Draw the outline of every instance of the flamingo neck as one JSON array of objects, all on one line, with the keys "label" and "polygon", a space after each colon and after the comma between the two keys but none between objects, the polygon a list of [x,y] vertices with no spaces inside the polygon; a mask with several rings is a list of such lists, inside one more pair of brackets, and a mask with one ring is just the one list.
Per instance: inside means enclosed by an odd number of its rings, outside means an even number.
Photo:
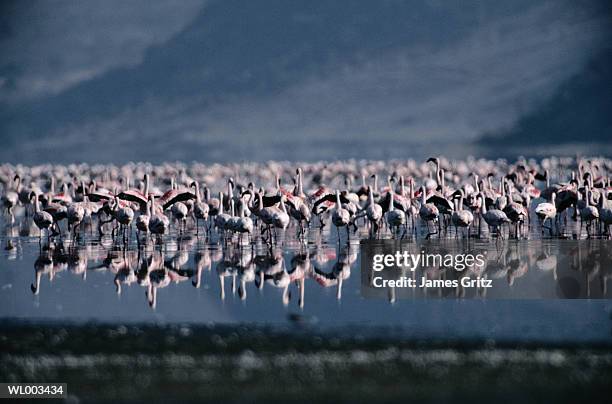
[{"label": "flamingo neck", "polygon": [[299,179],[297,173],[296,176],[294,178],[294,185],[293,194],[294,196],[298,196],[299,194]]},{"label": "flamingo neck", "polygon": [[411,177],[410,180],[410,197],[411,201],[414,196],[414,181]]},{"label": "flamingo neck", "polygon": [[304,195],[303,194],[303,185],[302,176],[302,172],[300,169],[298,172],[298,196]]},{"label": "flamingo neck", "polygon": [[486,214],[487,213],[486,202],[484,197],[482,193],[479,196],[481,200],[481,208],[482,214]]},{"label": "flamingo neck", "polygon": [[145,174],[145,185],[144,194],[146,198],[148,196],[150,184],[149,183],[149,175],[147,174]]}]

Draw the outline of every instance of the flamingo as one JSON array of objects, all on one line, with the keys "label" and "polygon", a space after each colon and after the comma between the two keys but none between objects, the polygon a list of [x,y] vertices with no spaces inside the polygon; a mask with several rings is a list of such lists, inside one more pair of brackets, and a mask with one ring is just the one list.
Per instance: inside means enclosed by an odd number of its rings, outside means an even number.
[{"label": "flamingo", "polygon": [[552,228],[557,212],[555,203],[556,195],[554,192],[551,195],[551,202],[543,202],[537,205],[535,209],[535,213],[541,221],[542,233],[546,227],[545,226],[545,221],[550,220],[551,225],[548,229],[552,237]]},{"label": "flamingo", "polygon": [[151,194],[151,209],[152,213],[150,217],[149,224],[149,229],[151,233],[159,236],[163,236],[168,230],[169,226],[169,219],[163,213],[163,211],[160,212],[156,210],[155,197]]},{"label": "flamingo", "polygon": [[369,219],[373,229],[373,233],[378,233],[379,225],[380,221],[382,217],[383,213],[382,207],[374,201],[373,191],[371,187],[369,187],[368,192],[368,205],[366,211],[366,215],[368,219]]},{"label": "flamingo", "polygon": [[139,233],[145,233],[145,235],[149,233],[149,227],[151,215],[151,200],[153,197],[151,194],[148,198],[146,209],[146,213],[144,214],[141,213],[136,219],[135,225]]},{"label": "flamingo", "polygon": [[[13,209],[18,203],[19,196],[17,191],[11,189],[11,190],[5,192],[2,196],[1,200],[4,207],[9,215],[13,216]],[[17,179],[20,179],[17,174],[13,179],[13,186]]]},{"label": "flamingo", "polygon": [[337,189],[336,194],[336,207],[332,215],[332,222],[336,227],[338,235],[338,242],[340,239],[339,228],[346,226],[347,230],[347,235],[349,235],[348,225],[350,221],[350,216],[349,211],[343,208],[341,202],[340,197],[340,193]]},{"label": "flamingo", "polygon": [[276,228],[283,230],[285,230],[289,224],[290,220],[286,207],[285,203],[286,197],[283,195],[280,200],[280,209],[273,213],[273,223]]},{"label": "flamingo", "polygon": [[470,236],[470,227],[474,219],[473,214],[468,210],[464,210],[463,207],[464,192],[461,188],[457,192],[457,196],[455,199],[455,208],[451,216],[451,221],[455,228],[455,232],[457,236],[457,227],[467,228],[468,234],[468,240]]},{"label": "flamingo", "polygon": [[122,227],[124,241],[126,237],[126,229],[131,228],[131,224],[133,220],[134,216],[134,211],[128,206],[119,206],[118,199],[115,199],[116,205],[116,209],[115,218]]},{"label": "flamingo", "polygon": [[226,223],[230,217],[231,216],[223,211],[224,207],[222,202],[223,200],[223,192],[219,192],[219,210],[215,218],[215,224],[217,228],[222,230],[225,229]]},{"label": "flamingo", "polygon": [[201,201],[199,182],[195,181],[190,185],[196,188],[195,189],[196,201],[193,208],[193,213],[196,220],[196,232],[199,228],[199,220],[207,221],[208,219],[210,208],[208,204]]},{"label": "flamingo", "polygon": [[49,239],[49,232],[53,223],[53,218],[51,214],[47,212],[40,210],[40,202],[38,196],[35,192],[31,192],[30,197],[35,198],[34,205],[34,210],[33,221],[40,231],[40,236],[42,239],[42,231],[46,229],[48,233],[47,236]]},{"label": "flamingo", "polygon": [[21,176],[17,175],[18,181],[17,190],[18,196],[18,200],[25,208],[26,206],[26,216],[28,216],[28,210],[27,208],[31,201],[29,197],[32,190],[33,190],[31,186],[28,188],[23,185]]},{"label": "flamingo", "polygon": [[[486,204],[484,201],[484,195],[485,194],[481,193],[482,205],[482,210],[481,215],[489,227],[489,228],[493,227],[493,230],[496,231],[501,228],[504,223],[509,223],[510,221],[507,216],[503,211],[497,209],[493,209],[487,210]],[[503,233],[498,232],[498,235],[502,235],[503,238]]]},{"label": "flamingo", "polygon": [[249,238],[253,231],[253,222],[251,218],[245,216],[245,209],[244,204],[240,204],[239,215],[235,225],[235,231],[241,234],[247,234]]},{"label": "flamingo", "polygon": [[582,224],[586,221],[587,237],[590,237],[590,231],[592,222],[599,219],[599,212],[597,207],[590,205],[591,193],[590,187],[588,185],[585,189],[585,206],[580,210],[581,226],[582,230]]},{"label": "flamingo", "polygon": [[217,214],[218,215],[221,202],[218,198],[211,197],[210,190],[206,185],[204,188],[204,202],[208,207],[208,214],[211,219],[208,223],[208,228],[210,231],[210,227],[214,221],[212,219],[216,219]]},{"label": "flamingo", "polygon": [[[522,227],[526,218],[528,218],[528,210],[521,204],[513,201],[510,196],[506,196],[507,202],[505,207],[503,211],[507,216],[511,223],[515,224],[515,235],[518,239],[519,225],[522,233]],[[527,195],[527,207],[529,204],[529,195]]]},{"label": "flamingo", "polygon": [[296,171],[296,186],[293,193],[286,195],[289,206],[289,214],[299,223],[300,229],[300,235],[304,235],[304,228],[309,226],[311,218],[311,211],[307,204],[305,195],[303,191],[302,176],[302,172],[299,167]]},{"label": "flamingo", "polygon": [[601,222],[604,227],[604,232],[610,237],[610,227],[612,224],[612,209],[609,205],[608,199],[611,191],[605,190],[601,196],[599,200],[599,204],[598,209],[600,217]]},{"label": "flamingo", "polygon": [[432,235],[438,232],[431,232],[429,228],[429,221],[437,222],[439,215],[439,211],[437,207],[432,203],[428,203],[426,197],[426,188],[424,185],[421,189],[421,205],[419,209],[419,215],[422,221],[426,223],[428,231],[426,238],[428,238]]},{"label": "flamingo", "polygon": [[80,202],[74,202],[70,203],[66,211],[66,216],[68,224],[68,228],[72,233],[73,239],[76,234],[76,229],[80,224],[82,222],[85,215],[85,210]]},{"label": "flamingo", "polygon": [[225,223],[225,230],[232,232],[235,232],[236,230],[237,223],[238,217],[235,216],[235,201],[232,197],[232,199],[229,199],[230,204],[229,209],[229,217]]},{"label": "flamingo", "polygon": [[188,214],[188,209],[186,205],[182,202],[175,202],[171,207],[171,211],[172,215],[176,221],[180,223],[181,232],[182,231],[183,231],[186,223],[186,219]]},{"label": "flamingo", "polygon": [[391,231],[395,228],[395,233],[396,235],[399,231],[400,226],[405,225],[406,220],[405,215],[403,211],[395,208],[394,203],[394,192],[393,187],[389,187],[389,197],[388,210],[385,216],[386,221]]},{"label": "flamingo", "polygon": [[185,202],[196,198],[195,194],[187,189],[178,189],[174,188],[169,190],[160,197],[160,203],[164,210],[179,202]]},{"label": "flamingo", "polygon": [[145,173],[144,178],[144,188],[143,192],[137,189],[127,189],[118,194],[117,197],[118,198],[126,201],[138,203],[140,207],[140,212],[144,214],[147,210],[149,189],[149,175]]}]

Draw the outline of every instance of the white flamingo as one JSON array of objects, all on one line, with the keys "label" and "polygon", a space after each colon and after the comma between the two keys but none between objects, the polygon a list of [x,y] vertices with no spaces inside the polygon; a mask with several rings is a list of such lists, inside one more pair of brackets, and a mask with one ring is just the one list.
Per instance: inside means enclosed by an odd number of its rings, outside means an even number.
[{"label": "white flamingo", "polygon": [[480,197],[482,201],[482,209],[481,213],[482,217],[490,228],[493,227],[493,230],[503,237],[503,232],[501,232],[501,228],[504,223],[509,223],[510,221],[507,216],[503,211],[497,209],[493,209],[487,210],[486,204],[484,200],[484,196],[481,192]]},{"label": "white flamingo", "polygon": [[159,236],[163,236],[168,230],[169,226],[169,221],[168,217],[164,215],[163,211],[156,209],[155,201],[155,197],[151,194],[151,209],[152,213],[150,217],[149,224],[149,229],[151,233]]},{"label": "white flamingo", "polygon": [[535,213],[541,221],[542,233],[546,227],[545,226],[545,221],[548,220],[550,221],[550,227],[547,228],[552,236],[554,222],[557,212],[555,203],[556,195],[553,191],[551,197],[551,202],[543,202],[537,205],[535,209]]},{"label": "white flamingo", "polygon": [[455,200],[455,208],[451,216],[451,221],[455,228],[455,232],[457,235],[457,227],[467,228],[468,234],[468,239],[470,236],[470,227],[474,219],[473,214],[468,210],[463,209],[464,191],[461,189],[456,192],[458,196]]},{"label": "white flamingo", "polygon": [[208,219],[210,208],[208,204],[201,201],[201,197],[200,193],[199,184],[196,180],[191,185],[195,187],[196,201],[193,208],[193,213],[196,220],[196,232],[199,228],[199,221],[202,220],[207,221]]},{"label": "white flamingo", "polygon": [[350,215],[349,211],[343,208],[341,203],[340,196],[340,192],[338,189],[336,192],[336,206],[334,211],[332,215],[332,223],[336,226],[338,237],[338,241],[340,241],[340,237],[339,230],[340,227],[347,227],[347,235],[349,235],[348,225],[350,221]]},{"label": "white flamingo", "polygon": [[427,238],[438,232],[431,232],[429,228],[429,222],[432,221],[435,223],[438,219],[439,215],[439,211],[437,207],[432,203],[427,203],[426,188],[424,185],[421,189],[421,205],[419,209],[419,215],[422,221],[426,223],[428,231]]},{"label": "white flamingo", "polygon": [[34,210],[33,221],[40,231],[40,237],[42,237],[42,231],[47,229],[48,235],[47,233],[48,238],[49,236],[50,229],[53,224],[53,218],[51,214],[47,212],[40,210],[40,202],[38,198],[38,195],[32,192],[31,197],[35,198],[34,205]]},{"label": "white flamingo", "polygon": [[586,221],[587,236],[590,236],[591,225],[593,221],[599,220],[599,213],[598,209],[590,204],[591,196],[591,191],[589,185],[585,189],[585,206],[580,209],[581,227],[582,230],[582,226]]},{"label": "white flamingo", "polygon": [[399,232],[399,228],[406,223],[405,213],[399,209],[395,209],[394,202],[395,196],[394,192],[393,187],[389,187],[389,201],[388,210],[385,216],[386,221],[391,231],[396,234]]},{"label": "white flamingo", "polygon": [[383,213],[382,207],[374,201],[373,191],[370,186],[368,189],[368,205],[366,209],[366,215],[372,225],[373,233],[378,233],[380,223]]}]

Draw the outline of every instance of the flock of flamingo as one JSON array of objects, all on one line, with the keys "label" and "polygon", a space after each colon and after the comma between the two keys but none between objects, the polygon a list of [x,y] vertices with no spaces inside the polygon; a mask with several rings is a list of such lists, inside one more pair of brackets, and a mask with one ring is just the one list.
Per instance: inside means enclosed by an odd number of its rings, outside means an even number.
[{"label": "flock of flamingo", "polygon": [[[154,240],[160,242],[174,230],[180,235],[189,228],[208,236],[214,231],[223,242],[242,245],[260,235],[269,244],[278,243],[280,233],[294,226],[299,237],[306,237],[308,231],[333,223],[339,242],[341,228],[345,229],[348,239],[356,236],[410,238],[438,236],[473,237],[528,237],[529,226],[536,224],[551,237],[581,238],[585,229],[585,237],[610,237],[612,214],[609,176],[611,161],[603,158],[581,160],[550,158],[540,162],[521,160],[511,164],[504,161],[472,160],[450,162],[443,158],[430,158],[420,164],[414,161],[372,162],[356,161],[294,165],[289,163],[219,165],[149,164],[129,164],[122,167],[97,165],[0,166],[1,202],[10,225],[17,216],[30,221],[49,239],[66,235],[76,241],[88,227],[128,244],[135,226],[138,245]],[[581,223],[578,231],[568,230],[568,221]]]},{"label": "flock of flamingo", "polygon": [[[289,303],[289,285],[295,282],[299,285],[299,304],[303,307],[305,278],[311,278],[323,287],[336,287],[338,298],[358,254],[358,241],[365,238],[397,238],[411,242],[420,238],[473,239],[590,238],[609,238],[612,213],[609,176],[612,161],[605,158],[521,160],[515,162],[480,160],[450,161],[440,157],[420,161],[353,161],[294,164],[283,162],[202,165],[133,163],[119,167],[111,165],[86,165],[0,166],[1,201],[4,211],[6,251],[13,249],[13,241],[38,236],[41,251],[35,263],[35,280],[30,289],[38,295],[41,278],[66,268],[85,277],[88,269],[111,269],[118,294],[122,286],[137,283],[147,288],[147,302],[155,308],[158,288],[191,279],[194,287],[200,287],[203,268],[210,270],[216,261],[222,299],[225,295],[224,278],[232,276],[232,291],[246,299],[246,283],[253,282],[261,289],[265,283],[282,289],[282,303]],[[510,285],[527,270],[525,266],[517,268],[503,267]],[[196,270],[183,269],[193,249]],[[289,260],[283,254],[288,245],[296,251]],[[337,242],[337,249],[321,248],[327,241]],[[329,272],[321,269],[329,260],[336,260]],[[291,271],[284,267],[290,261]]]}]

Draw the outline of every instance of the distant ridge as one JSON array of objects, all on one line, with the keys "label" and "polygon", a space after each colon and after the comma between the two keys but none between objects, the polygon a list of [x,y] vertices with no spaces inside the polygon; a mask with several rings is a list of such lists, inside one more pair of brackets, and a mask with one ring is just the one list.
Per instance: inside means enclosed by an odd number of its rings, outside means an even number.
[{"label": "distant ridge", "polygon": [[583,70],[563,83],[549,100],[519,119],[513,127],[499,133],[488,133],[481,137],[477,143],[483,146],[495,147],[521,145],[553,145],[584,142],[601,143],[612,145],[612,49],[609,49],[590,61]]}]

